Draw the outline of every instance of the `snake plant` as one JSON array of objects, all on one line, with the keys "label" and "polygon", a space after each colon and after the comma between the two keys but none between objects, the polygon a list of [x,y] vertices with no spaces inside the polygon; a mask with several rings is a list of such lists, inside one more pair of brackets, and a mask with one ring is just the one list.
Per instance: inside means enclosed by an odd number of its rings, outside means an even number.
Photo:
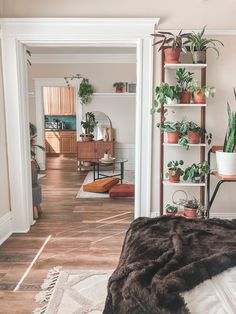
[{"label": "snake plant", "polygon": [[[236,112],[232,110],[229,104],[230,103],[227,103],[228,121],[228,127],[224,142],[223,152],[227,152],[231,153],[234,152],[236,144]],[[236,100],[236,91],[234,87],[234,94]]]}]

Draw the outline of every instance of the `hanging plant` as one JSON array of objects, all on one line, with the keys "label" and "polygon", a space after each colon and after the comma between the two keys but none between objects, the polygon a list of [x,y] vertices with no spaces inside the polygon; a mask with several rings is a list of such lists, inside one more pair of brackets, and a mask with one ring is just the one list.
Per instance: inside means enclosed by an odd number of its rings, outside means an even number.
[{"label": "hanging plant", "polygon": [[91,96],[93,93],[93,88],[91,84],[89,84],[89,80],[84,78],[83,78],[81,83],[80,86],[78,94],[79,94],[81,104],[84,105],[91,101]]},{"label": "hanging plant", "polygon": [[78,95],[80,99],[81,104],[84,105],[90,102],[93,91],[94,93],[93,87],[89,82],[89,80],[83,77],[79,74],[77,74],[71,77],[64,77],[65,80],[68,87],[70,87],[70,82],[75,79],[82,79],[81,83],[79,88]]}]

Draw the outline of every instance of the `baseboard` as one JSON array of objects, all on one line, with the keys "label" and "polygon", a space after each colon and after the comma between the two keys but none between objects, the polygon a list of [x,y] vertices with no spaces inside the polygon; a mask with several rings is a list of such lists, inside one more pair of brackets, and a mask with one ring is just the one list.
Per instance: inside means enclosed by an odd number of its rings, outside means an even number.
[{"label": "baseboard", "polygon": [[[236,213],[210,213],[210,218],[214,218],[227,219],[236,219]],[[152,211],[150,217],[152,218],[159,217],[159,212],[155,211]]]},{"label": "baseboard", "polygon": [[11,216],[11,212],[8,212],[0,218],[0,245],[9,238],[9,237],[12,233],[12,227]]}]

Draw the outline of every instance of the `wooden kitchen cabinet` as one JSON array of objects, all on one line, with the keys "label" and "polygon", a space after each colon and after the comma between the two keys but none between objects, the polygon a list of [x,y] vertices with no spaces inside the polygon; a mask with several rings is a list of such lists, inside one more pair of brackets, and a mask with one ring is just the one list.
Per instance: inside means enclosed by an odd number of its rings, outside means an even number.
[{"label": "wooden kitchen cabinet", "polygon": [[107,142],[103,141],[96,141],[86,142],[78,141],[77,144],[77,156],[78,164],[80,169],[86,167],[83,163],[83,162],[88,161],[97,161],[103,157],[104,155],[105,150],[109,150],[109,155],[110,153],[113,157],[114,155],[114,142],[112,141]]},{"label": "wooden kitchen cabinet", "polygon": [[43,90],[44,112],[45,115],[76,115],[76,89],[73,87],[44,87]]},{"label": "wooden kitchen cabinet", "polygon": [[60,89],[60,110],[61,114],[66,115],[76,115],[76,110],[75,106],[76,102],[76,89],[73,87],[63,87],[61,88]]},{"label": "wooden kitchen cabinet", "polygon": [[77,149],[76,132],[77,131],[46,131],[45,134],[46,150],[47,156],[58,156],[62,155],[67,156],[76,156]]}]

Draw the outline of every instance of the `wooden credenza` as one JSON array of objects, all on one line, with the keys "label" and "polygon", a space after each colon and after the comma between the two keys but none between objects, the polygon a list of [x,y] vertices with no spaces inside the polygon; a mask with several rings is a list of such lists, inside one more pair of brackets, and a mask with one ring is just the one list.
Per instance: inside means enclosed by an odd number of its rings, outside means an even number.
[{"label": "wooden credenza", "polygon": [[77,150],[77,148],[76,131],[47,131],[45,132],[45,136],[46,150],[47,156],[58,156],[62,155],[67,156],[76,156]]},{"label": "wooden credenza", "polygon": [[109,155],[110,153],[113,157],[114,155],[114,142],[112,141],[96,141],[84,142],[81,141],[77,142],[77,152],[78,166],[81,170],[81,168],[85,168],[87,167],[85,162],[92,161],[97,161],[103,157],[104,155],[105,150],[109,150]]}]

